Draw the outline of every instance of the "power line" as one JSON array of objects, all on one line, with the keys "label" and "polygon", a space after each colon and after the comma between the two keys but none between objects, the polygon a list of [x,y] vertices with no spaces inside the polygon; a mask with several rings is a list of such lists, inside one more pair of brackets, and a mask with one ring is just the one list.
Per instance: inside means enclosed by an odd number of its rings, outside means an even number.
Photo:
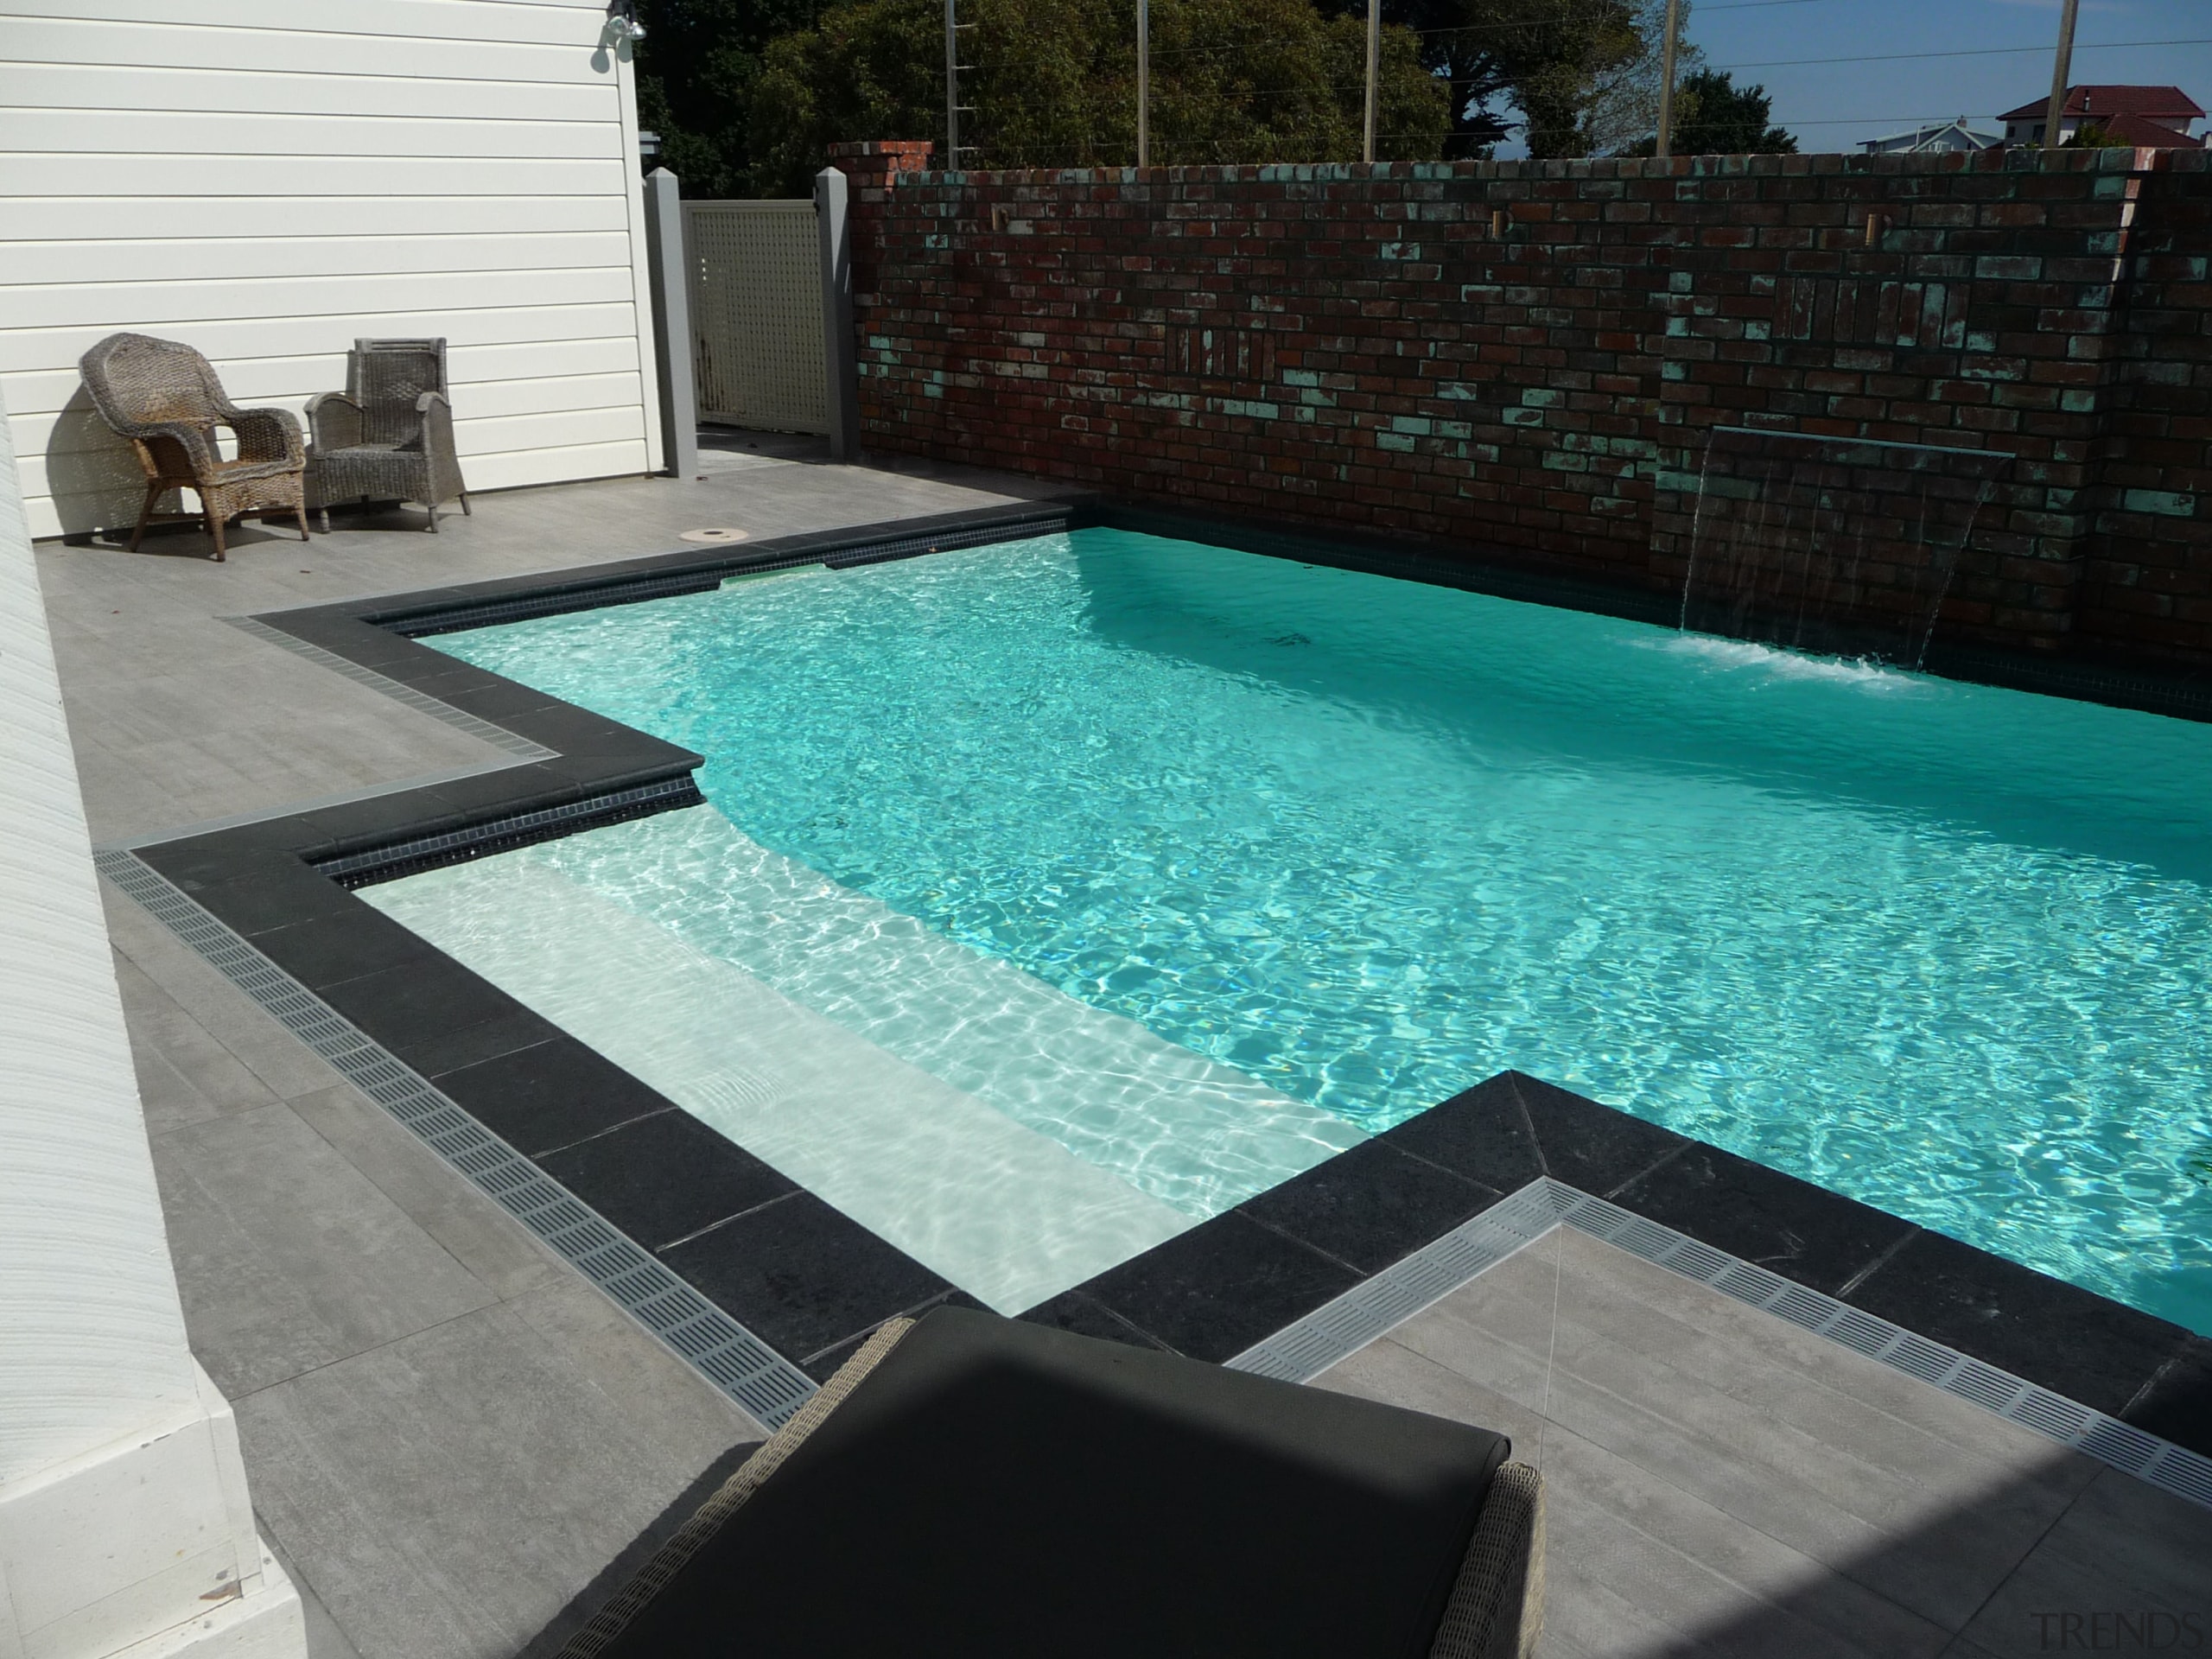
[{"label": "power line", "polygon": [[[1726,71],[1772,67],[1916,60],[2027,54],[2049,55],[2052,49],[2048,43],[2033,46],[1967,49],[1936,52],[1879,54],[1794,60],[1762,60],[1714,66],[1717,69]],[[2195,39],[2076,44],[2075,51],[2199,46],[2212,45],[2212,39]]]}]

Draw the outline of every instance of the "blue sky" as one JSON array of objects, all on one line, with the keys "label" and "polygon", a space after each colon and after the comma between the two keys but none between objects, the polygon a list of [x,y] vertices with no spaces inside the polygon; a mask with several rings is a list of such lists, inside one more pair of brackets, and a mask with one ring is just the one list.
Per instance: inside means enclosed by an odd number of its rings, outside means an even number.
[{"label": "blue sky", "polygon": [[[1795,0],[1794,3],[1694,0],[1687,34],[1715,68],[1735,68],[1737,84],[1763,83],[1773,97],[1775,119],[1796,134],[1803,150],[1851,149],[1862,139],[1962,113],[1994,130],[1998,112],[2048,96],[2060,0]],[[2099,42],[2212,41],[2212,0],[2082,0],[2071,79],[2075,82],[2173,84],[2212,109],[2212,44],[2094,49]],[[1785,65],[1778,60],[1875,55],[1875,61]],[[1912,54],[1963,53],[1973,55],[1916,58]]]}]

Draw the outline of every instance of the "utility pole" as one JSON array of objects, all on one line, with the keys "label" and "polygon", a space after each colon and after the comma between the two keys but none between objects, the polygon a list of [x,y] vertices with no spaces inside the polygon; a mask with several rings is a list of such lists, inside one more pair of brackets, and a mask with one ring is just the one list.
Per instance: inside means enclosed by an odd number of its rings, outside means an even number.
[{"label": "utility pole", "polygon": [[1679,0],[1667,0],[1662,49],[1662,80],[1658,107],[1656,156],[1662,158],[1671,156],[1673,111],[1679,18]]},{"label": "utility pole", "polygon": [[1148,0],[1136,0],[1137,47],[1136,63],[1137,87],[1136,131],[1137,166],[1141,168],[1148,166]]},{"label": "utility pole", "polygon": [[1381,0],[1369,0],[1366,51],[1365,99],[1363,161],[1370,164],[1376,160],[1376,147]]},{"label": "utility pole", "polygon": [[945,0],[944,41],[946,94],[946,170],[960,170],[958,63],[957,0]]},{"label": "utility pole", "polygon": [[2075,35],[2078,0],[2063,0],[2054,67],[2052,90],[2048,109],[2044,143],[2046,148],[2056,148],[2062,143],[2061,122],[2070,80],[2070,58]]}]

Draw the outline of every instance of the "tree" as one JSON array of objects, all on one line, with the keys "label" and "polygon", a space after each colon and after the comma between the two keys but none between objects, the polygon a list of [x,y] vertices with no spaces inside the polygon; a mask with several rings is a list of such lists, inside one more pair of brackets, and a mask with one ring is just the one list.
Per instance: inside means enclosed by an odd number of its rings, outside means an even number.
[{"label": "tree", "polygon": [[2078,127],[2072,137],[2063,141],[2066,147],[2080,149],[2100,149],[2133,148],[2133,141],[2113,136],[2099,124],[2085,123]]},{"label": "tree", "polygon": [[[1588,116],[1592,90],[1643,52],[1647,39],[1638,20],[1649,0],[1383,0],[1383,18],[1419,33],[1422,62],[1450,88],[1452,130],[1446,154],[1455,158],[1484,157],[1518,125],[1535,156],[1589,154]],[[1365,0],[1323,0],[1333,10],[1363,19]],[[1509,111],[1516,106],[1523,118],[1516,124]]]},{"label": "tree", "polygon": [[[1151,160],[1156,164],[1345,161],[1360,155],[1363,115],[1364,25],[1347,17],[1324,18],[1308,0],[1152,0]],[[1121,166],[1135,162],[1135,7],[1125,0],[963,0],[965,73],[962,165],[974,168]],[[749,144],[763,189],[799,194],[831,141],[943,137],[942,0],[859,0],[823,11],[814,28],[789,34],[769,47],[751,100]],[[1422,67],[1415,37],[1397,27],[1386,30],[1379,73],[1378,154],[1429,159],[1440,155],[1449,127],[1446,87]]]},{"label": "tree", "polygon": [[662,137],[661,160],[680,176],[685,195],[712,198],[753,194],[753,162],[747,133],[750,103],[764,53],[772,39],[813,24],[824,0],[639,0],[638,17],[648,30],[634,57],[640,125]]},{"label": "tree", "polygon": [[[1643,44],[1635,56],[1595,79],[1591,91],[1585,124],[1592,155],[1631,154],[1640,142],[1648,155],[1655,146],[1662,71],[1667,0],[1636,0],[1636,27]],[[1677,20],[1678,38],[1675,66],[1677,85],[1706,67],[1702,51],[1686,39],[1690,10],[1689,0],[1681,0]]]},{"label": "tree", "polygon": [[[1761,84],[1737,89],[1730,72],[1700,70],[1679,79],[1675,103],[1675,130],[1671,149],[1675,155],[1777,153],[1796,154],[1797,143],[1793,135],[1770,124],[1771,99]],[[1655,153],[1656,141],[1648,138],[1624,153],[1647,156]]]}]

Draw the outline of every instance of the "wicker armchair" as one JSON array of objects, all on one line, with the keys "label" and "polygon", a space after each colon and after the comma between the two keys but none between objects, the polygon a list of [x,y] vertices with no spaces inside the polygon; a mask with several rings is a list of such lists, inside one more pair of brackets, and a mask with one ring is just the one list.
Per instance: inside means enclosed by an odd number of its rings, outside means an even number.
[{"label": "wicker armchair", "polygon": [[[246,513],[293,515],[302,541],[308,539],[303,488],[304,453],[299,421],[289,410],[275,408],[241,410],[229,400],[207,358],[188,345],[131,333],[118,333],[101,340],[80,359],[80,372],[95,405],[111,429],[130,441],[148,481],[142,509],[129,546],[135,552],[162,494],[174,487],[191,488],[200,498],[202,513],[162,515],[164,523],[204,518],[217,562],[226,558],[225,525]],[[213,434],[221,426],[235,433],[238,452],[235,459],[222,459]]]},{"label": "wicker armchair", "polygon": [[429,530],[436,531],[438,505],[458,498],[465,513],[473,513],[455,452],[446,369],[446,340],[356,340],[348,358],[346,391],[320,394],[308,402],[323,529],[328,530],[327,503],[349,498],[420,501],[429,509]]}]

